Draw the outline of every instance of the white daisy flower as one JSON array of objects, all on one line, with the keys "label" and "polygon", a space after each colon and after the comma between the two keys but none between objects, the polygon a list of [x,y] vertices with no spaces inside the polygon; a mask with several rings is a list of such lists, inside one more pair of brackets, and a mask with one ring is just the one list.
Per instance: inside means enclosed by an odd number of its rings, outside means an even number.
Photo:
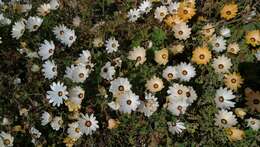
[{"label": "white daisy flower", "polygon": [[164,5],[168,5],[173,1],[171,0],[161,0],[161,3]]},{"label": "white daisy flower", "polygon": [[220,31],[221,36],[226,37],[230,37],[231,36],[231,32],[229,28],[227,28],[223,27]]},{"label": "white daisy flower", "polygon": [[251,118],[247,119],[247,124],[248,122],[247,126],[251,128],[255,131],[258,131],[260,127],[260,120],[250,117]]},{"label": "white daisy flower", "polygon": [[69,127],[67,131],[69,137],[76,140],[80,138],[83,134],[80,129],[79,124],[78,122],[74,122],[68,125]]},{"label": "white daisy flower", "polygon": [[34,127],[31,127],[29,131],[33,138],[40,138],[41,134],[42,134],[39,130]]},{"label": "white daisy flower", "polygon": [[48,60],[46,61],[45,61],[43,65],[42,64],[43,68],[42,71],[45,78],[50,79],[51,79],[57,76],[57,66],[54,61]]},{"label": "white daisy flower", "polygon": [[109,92],[113,93],[114,98],[115,97],[119,97],[123,95],[126,91],[130,91],[130,90],[132,86],[129,82],[127,78],[118,77],[118,78],[112,81],[109,89]]},{"label": "white daisy flower", "polygon": [[71,46],[76,40],[77,36],[75,35],[75,31],[67,28],[67,29],[64,30],[64,35],[61,35],[64,37],[60,38],[61,43],[64,43],[62,44],[69,46],[67,47],[71,47]]},{"label": "white daisy flower", "polygon": [[171,2],[168,7],[168,9],[169,13],[174,14],[176,14],[178,10],[179,6],[180,3],[178,2]]},{"label": "white daisy flower", "polygon": [[26,13],[30,11],[32,8],[32,4],[21,4],[21,10],[19,10],[23,13]]},{"label": "white daisy flower", "polygon": [[50,8],[51,10],[50,4],[45,3],[41,5],[37,8],[37,14],[41,16],[45,16],[49,14],[50,12]]},{"label": "white daisy flower", "polygon": [[79,65],[74,66],[76,65],[72,65],[69,67],[67,67],[65,73],[66,73],[65,77],[67,77],[73,81],[74,82],[79,83],[83,83],[86,79],[87,78],[88,78],[90,72],[89,68],[88,70],[84,64],[77,64]]},{"label": "white daisy flower", "polygon": [[[188,87],[181,84],[175,83],[173,83],[171,87],[170,85],[169,88],[167,91],[168,95],[169,93],[170,98],[172,98],[173,100],[178,99],[185,99],[187,96],[189,92],[190,91]],[[172,99],[168,99],[170,100]]]},{"label": "white daisy flower", "polygon": [[51,102],[53,106],[57,106],[56,105],[59,107],[62,103],[63,105],[63,100],[65,100],[69,97],[67,97],[68,93],[66,89],[67,89],[66,85],[65,87],[63,83],[59,82],[55,83],[54,81],[51,86],[50,84],[51,91],[47,91],[47,96],[46,96],[49,101],[50,104]]},{"label": "white daisy flower", "polygon": [[140,4],[139,9],[140,13],[144,13],[147,14],[151,11],[152,7],[152,3],[148,0],[145,0]]},{"label": "white daisy flower", "polygon": [[163,78],[164,78],[169,81],[179,78],[177,76],[176,66],[167,66],[163,71],[163,75],[162,73]]},{"label": "white daisy flower", "polygon": [[22,20],[15,22],[15,23],[12,27],[12,37],[18,40],[24,33],[25,29],[25,27],[24,20]]},{"label": "white daisy flower", "polygon": [[38,29],[41,25],[43,21],[43,19],[37,16],[36,17],[32,17],[30,16],[27,21],[26,26],[26,28],[30,31],[28,32],[33,32],[38,30]]},{"label": "white daisy flower", "polygon": [[166,6],[159,6],[161,7],[157,7],[154,13],[154,15],[155,19],[159,20],[161,23],[162,21],[168,13],[168,10]]},{"label": "white daisy flower", "polygon": [[4,14],[0,14],[0,24],[3,25],[7,25],[11,24],[11,20],[3,15]]},{"label": "white daisy flower", "polygon": [[100,76],[105,79],[108,80],[113,80],[113,78],[115,74],[116,71],[114,66],[111,66],[111,62],[107,62],[101,69]]},{"label": "white daisy flower", "polygon": [[59,24],[61,25],[56,26],[53,28],[53,32],[57,39],[60,40],[63,38],[64,38],[65,30],[69,29],[63,24]]},{"label": "white daisy flower", "polygon": [[41,116],[41,125],[44,126],[48,124],[50,121],[51,123],[52,117],[48,112],[44,111]]},{"label": "white daisy flower", "polygon": [[231,53],[236,54],[240,51],[239,44],[235,42],[234,43],[230,43],[227,48],[227,51]]},{"label": "white daisy flower", "polygon": [[177,70],[177,77],[179,77],[181,81],[190,81],[191,78],[195,77],[196,73],[195,68],[190,64],[192,63],[188,63],[188,64],[184,62],[180,63],[179,66],[178,64],[176,68]]},{"label": "white daisy flower", "polygon": [[186,93],[186,101],[190,106],[197,98],[198,97],[196,91],[192,88],[194,87],[188,86],[189,91],[187,92]]},{"label": "white daisy flower", "polygon": [[224,109],[228,109],[232,107],[234,107],[235,103],[235,102],[230,101],[235,98],[235,96],[232,91],[233,90],[229,90],[226,88],[221,88],[223,87],[219,88],[216,92],[215,99],[214,99],[216,104],[218,108]]},{"label": "white daisy flower", "polygon": [[136,62],[135,66],[139,66],[137,65],[142,64],[146,61],[146,51],[143,47],[137,46],[139,47],[134,47],[133,50],[129,51],[128,59],[131,60],[136,61]]},{"label": "white daisy flower", "polygon": [[137,21],[137,20],[140,16],[140,11],[139,10],[134,8],[135,9],[130,9],[130,11],[128,13],[128,18],[130,22],[134,22]]},{"label": "white daisy flower", "polygon": [[156,111],[159,106],[159,104],[156,97],[151,93],[145,93],[145,101],[140,101],[140,105],[139,105],[138,109],[142,114],[143,112],[145,116],[149,117]]},{"label": "white daisy flower", "polygon": [[182,131],[186,129],[186,128],[183,122],[181,122],[178,120],[175,122],[167,122],[169,133],[170,131],[173,135],[182,133]]},{"label": "white daisy flower", "polygon": [[126,92],[120,97],[119,102],[120,106],[119,111],[123,112],[124,113],[132,113],[130,112],[135,111],[140,103],[139,98],[140,97],[132,92],[132,91],[128,91]]},{"label": "white daisy flower", "polygon": [[186,100],[182,99],[176,99],[178,98],[174,99],[173,99],[167,102],[167,110],[171,112],[173,115],[178,116],[185,113],[188,106],[188,102],[187,104]]},{"label": "white daisy flower", "polygon": [[40,44],[39,50],[38,53],[40,57],[41,55],[42,59],[42,60],[46,60],[47,59],[54,54],[55,46],[53,42],[54,41],[50,41],[44,40],[44,43]]},{"label": "white daisy flower", "polygon": [[51,0],[49,4],[50,4],[50,9],[53,10],[57,10],[58,9],[60,4],[59,5],[59,0]]},{"label": "white daisy flower", "polygon": [[256,54],[255,52],[255,56],[258,62],[259,60],[260,62],[260,50],[257,50]]},{"label": "white daisy flower", "polygon": [[225,110],[221,109],[223,110],[219,110],[217,114],[215,116],[215,125],[220,127],[223,128],[229,128],[237,124],[237,118],[236,120],[235,116],[232,111],[228,112],[229,111]]},{"label": "white daisy flower", "polygon": [[221,52],[225,50],[226,50],[226,40],[221,36],[216,37],[214,36],[211,41],[212,47],[213,45],[213,50],[217,52]]},{"label": "white daisy flower", "polygon": [[92,135],[94,131],[95,132],[99,127],[98,124],[98,120],[97,122],[95,115],[94,117],[94,114],[91,114],[90,116],[87,114],[83,115],[85,114],[81,114],[81,116],[78,121],[81,132],[86,134],[87,135]]},{"label": "white daisy flower", "polygon": [[58,116],[55,116],[50,124],[53,130],[54,130],[58,131],[61,127],[63,123],[62,117]]},{"label": "white daisy flower", "polygon": [[173,26],[174,35],[177,39],[184,40],[188,39],[190,37],[191,31],[191,27],[190,29],[186,23],[180,23]]},{"label": "white daisy flower", "polygon": [[108,105],[111,109],[115,110],[119,110],[120,106],[119,102],[113,101],[111,102],[109,102]]},{"label": "white daisy flower", "polygon": [[0,140],[2,140],[4,145],[4,147],[9,147],[13,146],[14,137],[10,134],[2,131],[0,135]]},{"label": "white daisy flower", "polygon": [[118,50],[119,44],[117,40],[113,37],[110,37],[109,39],[105,41],[105,45],[107,53],[117,52],[116,51]]},{"label": "white daisy flower", "polygon": [[160,77],[153,76],[151,79],[147,80],[146,84],[145,85],[146,89],[153,93],[155,93],[161,91],[164,87],[162,79],[158,78]]},{"label": "white daisy flower", "polygon": [[69,90],[69,100],[76,104],[80,105],[85,96],[85,91],[79,86],[75,86],[77,87],[73,87],[73,88]]},{"label": "white daisy flower", "polygon": [[220,56],[217,56],[219,57],[213,59],[213,61],[212,65],[215,70],[215,72],[220,73],[224,73],[229,72],[230,69],[232,65],[231,59],[227,57],[224,55]]}]

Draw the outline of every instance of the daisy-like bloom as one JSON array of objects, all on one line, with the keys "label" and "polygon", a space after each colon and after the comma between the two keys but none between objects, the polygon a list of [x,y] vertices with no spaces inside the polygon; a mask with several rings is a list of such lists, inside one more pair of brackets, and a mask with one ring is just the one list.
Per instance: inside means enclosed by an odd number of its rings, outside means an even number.
[{"label": "daisy-like bloom", "polygon": [[43,21],[43,19],[37,16],[36,17],[32,17],[30,16],[27,21],[26,26],[26,28],[30,31],[28,32],[33,32],[38,30],[38,29],[41,25]]},{"label": "daisy-like bloom", "polygon": [[87,64],[87,63],[91,62],[91,54],[89,50],[83,50],[82,53],[81,53],[79,58],[78,59],[79,62],[83,64]]},{"label": "daisy-like bloom", "polygon": [[60,40],[63,38],[64,38],[65,32],[68,28],[63,24],[59,24],[61,25],[56,26],[53,28],[53,32],[57,39]]},{"label": "daisy-like bloom", "polygon": [[[39,130],[34,127],[31,127],[29,131],[32,136],[33,140],[38,139],[36,138],[40,138],[41,134],[42,134]],[[31,141],[34,142],[36,141]]]},{"label": "daisy-like bloom", "polygon": [[132,9],[128,12],[128,18],[130,22],[134,22],[138,20],[137,19],[140,17],[140,13],[139,9],[134,9],[136,8]]},{"label": "daisy-like bloom", "polygon": [[234,107],[235,103],[235,102],[230,101],[235,98],[235,94],[234,96],[232,91],[227,89],[228,88],[221,88],[223,87],[219,88],[216,92],[215,96],[215,100],[214,98],[216,104],[218,108],[224,109],[228,109]]},{"label": "daisy-like bloom", "polygon": [[163,81],[159,78],[155,76],[153,77],[147,81],[145,85],[146,89],[153,93],[159,92],[160,91],[164,88]]},{"label": "daisy-like bloom", "polygon": [[143,112],[145,116],[149,117],[156,111],[159,106],[159,104],[156,97],[151,93],[145,93],[145,101],[140,101],[140,105],[139,105],[138,109],[142,114]]},{"label": "daisy-like bloom", "polygon": [[32,8],[32,4],[20,4],[20,8],[21,6],[20,11],[22,13],[24,13],[29,12]]},{"label": "daisy-like bloom", "polygon": [[173,83],[171,87],[170,85],[168,91],[167,89],[167,94],[169,94],[168,101],[170,101],[178,99],[184,99],[188,96],[190,96],[190,95],[188,87],[181,84],[175,83]]},{"label": "daisy-like bloom", "polygon": [[183,122],[181,122],[178,120],[175,122],[167,122],[169,133],[170,131],[173,135],[182,133],[182,131],[186,129],[186,128]]},{"label": "daisy-like bloom", "polygon": [[180,23],[173,26],[174,35],[177,39],[184,40],[188,39],[190,37],[191,31],[191,27],[190,29],[186,23]]},{"label": "daisy-like bloom", "polygon": [[223,8],[221,9],[220,13],[221,17],[227,20],[229,20],[235,17],[238,11],[238,5],[234,3],[229,3],[231,4],[225,4]]},{"label": "daisy-like bloom", "polygon": [[237,118],[236,120],[235,116],[231,110],[230,112],[226,110],[221,109],[223,110],[219,110],[217,114],[215,114],[215,125],[220,127],[223,128],[229,128],[237,124]]},{"label": "daisy-like bloom", "polygon": [[77,36],[75,35],[75,31],[71,29],[68,29],[68,28],[64,30],[64,34],[62,38],[60,38],[61,43],[64,43],[62,44],[69,46],[67,47],[71,47],[71,46],[76,40]]},{"label": "daisy-like bloom", "polygon": [[47,59],[54,54],[55,46],[53,42],[54,41],[50,41],[44,40],[44,43],[40,44],[39,50],[38,53],[40,57],[41,55],[42,59],[42,60],[46,60]]},{"label": "daisy-like bloom", "polygon": [[167,102],[167,110],[171,112],[173,115],[178,116],[185,113],[188,106],[189,104],[185,101],[187,100],[181,99],[173,99]]},{"label": "daisy-like bloom", "polygon": [[177,72],[177,77],[179,77],[181,81],[190,81],[191,78],[195,77],[196,73],[195,69],[189,62],[188,64],[184,62],[181,62],[180,64],[176,66]]},{"label": "daisy-like bloom", "polygon": [[260,112],[260,92],[258,91],[254,92],[252,89],[248,88],[246,88],[245,91],[246,100],[247,100],[246,104],[251,111],[255,111]]},{"label": "daisy-like bloom", "polygon": [[226,48],[226,41],[222,36],[214,37],[216,36],[212,37],[211,41],[212,47],[213,45],[213,50],[217,52],[221,52],[225,50]]},{"label": "daisy-like bloom", "polygon": [[195,11],[197,10],[193,7],[188,6],[185,2],[182,2],[182,4],[181,2],[177,12],[178,16],[185,22],[192,18],[196,13]]},{"label": "daisy-like bloom", "polygon": [[139,98],[139,96],[135,94],[131,91],[128,91],[126,92],[120,97],[119,102],[120,106],[119,111],[125,113],[131,113],[132,111],[136,111],[136,110],[140,103]]},{"label": "daisy-like bloom", "polygon": [[59,5],[59,0],[51,0],[49,4],[50,5],[50,9],[53,10],[57,10],[58,9],[60,4]]},{"label": "daisy-like bloom", "polygon": [[50,4],[45,3],[41,5],[37,8],[37,14],[41,16],[45,16],[49,14],[50,12],[50,8],[51,10]]},{"label": "daisy-like bloom", "polygon": [[227,48],[227,52],[234,54],[237,54],[240,50],[238,43],[234,42],[235,43],[230,43]]},{"label": "daisy-like bloom", "polygon": [[142,64],[146,61],[146,51],[143,47],[137,46],[139,47],[134,47],[133,50],[129,51],[128,59],[131,60],[136,61],[136,62],[135,66],[139,66],[137,65]]},{"label": "daisy-like bloom", "polygon": [[4,14],[0,14],[0,24],[3,25],[9,25],[11,22],[11,20],[3,15]]},{"label": "daisy-like bloom", "polygon": [[244,81],[239,73],[234,72],[232,73],[226,74],[224,80],[225,85],[232,90],[237,91],[237,89],[241,87],[241,84],[243,84],[243,80]]},{"label": "daisy-like bloom", "polygon": [[251,30],[253,31],[249,31],[246,33],[245,40],[246,38],[246,43],[250,44],[255,47],[255,46],[260,45],[260,30]]},{"label": "daisy-like bloom", "polygon": [[22,20],[15,22],[15,23],[12,27],[12,37],[18,40],[24,33],[25,29],[25,27],[24,20]]},{"label": "daisy-like bloom", "polygon": [[57,66],[54,61],[48,60],[46,61],[45,61],[43,65],[42,64],[43,68],[42,71],[45,78],[50,79],[51,79],[57,76]]},{"label": "daisy-like bloom", "polygon": [[105,41],[105,45],[107,53],[117,52],[116,51],[118,50],[119,44],[117,40],[113,37],[110,37],[109,39]]},{"label": "daisy-like bloom", "polygon": [[117,128],[120,123],[118,120],[114,119],[109,119],[108,122],[108,127],[106,128],[110,129],[114,129]]},{"label": "daisy-like bloom", "polygon": [[244,119],[244,116],[247,114],[243,108],[235,108],[235,112],[236,116],[242,119]]},{"label": "daisy-like bloom", "polygon": [[81,137],[83,133],[82,133],[80,129],[79,124],[78,122],[75,122],[71,123],[68,125],[69,127],[67,131],[69,137],[74,139],[77,140]]},{"label": "daisy-like bloom", "polygon": [[48,124],[50,121],[51,123],[52,117],[48,112],[44,111],[41,116],[41,125],[44,126]]},{"label": "daisy-like bloom", "polygon": [[100,76],[105,79],[108,80],[113,80],[114,76],[116,71],[114,66],[111,65],[111,62],[107,62],[101,69]]},{"label": "daisy-like bloom", "polygon": [[152,7],[152,3],[148,0],[145,0],[140,4],[139,9],[140,13],[144,13],[147,14],[151,11]]},{"label": "daisy-like bloom", "polygon": [[104,45],[104,41],[103,41],[102,37],[98,37],[94,38],[93,42],[92,42],[94,47],[97,47],[98,48],[103,46]]},{"label": "daisy-like bloom", "polygon": [[70,79],[74,82],[79,83],[83,83],[89,75],[90,71],[91,70],[87,69],[85,65],[80,63],[81,64],[76,65],[72,65],[69,67],[67,67],[65,73],[67,74],[64,76]]},{"label": "daisy-like bloom", "polygon": [[161,3],[164,5],[169,5],[170,4],[172,0],[161,0]]},{"label": "daisy-like bloom", "polygon": [[192,88],[194,87],[188,86],[189,91],[187,92],[186,93],[186,101],[190,106],[197,98],[198,97],[196,91]]},{"label": "daisy-like bloom", "polygon": [[211,52],[208,47],[198,47],[194,50],[193,50],[192,54],[192,58],[191,60],[197,64],[201,65],[202,64],[206,65],[206,63],[207,65],[209,61],[210,63],[210,58],[211,60],[212,56]]},{"label": "daisy-like bloom", "polygon": [[47,96],[46,96],[49,101],[50,104],[51,102],[53,106],[57,106],[56,105],[59,107],[63,102],[64,99],[65,101],[68,97],[67,98],[68,93],[66,89],[67,89],[66,85],[65,87],[63,83],[59,82],[55,83],[54,81],[51,86],[50,85],[51,91],[47,91]]},{"label": "daisy-like bloom", "polygon": [[168,53],[168,49],[165,48],[158,51],[155,51],[154,56],[154,60],[160,65],[166,65],[168,62],[168,55],[169,57]]},{"label": "daisy-like bloom", "polygon": [[112,81],[109,89],[109,92],[112,92],[114,97],[119,97],[123,95],[126,91],[130,91],[130,90],[132,86],[129,82],[127,78],[118,77],[118,78]]},{"label": "daisy-like bloom", "polygon": [[91,114],[90,116],[87,114],[83,115],[85,114],[81,114],[81,116],[78,121],[80,130],[81,130],[81,132],[86,134],[87,135],[92,135],[94,131],[95,132],[99,127],[98,125],[98,121],[97,121],[95,116],[93,115],[95,114]]},{"label": "daisy-like bloom", "polygon": [[159,6],[161,7],[157,7],[154,13],[154,15],[155,19],[159,20],[161,23],[165,17],[168,13],[168,10],[166,6]]},{"label": "daisy-like bloom", "polygon": [[239,129],[235,127],[230,127],[232,128],[228,128],[225,130],[230,141],[234,141],[243,140],[241,139],[245,138],[245,132],[244,131]]},{"label": "daisy-like bloom", "polygon": [[255,56],[258,62],[259,60],[260,62],[260,50],[257,50],[255,54]]},{"label": "daisy-like bloom", "polygon": [[68,108],[70,112],[78,112],[81,107],[82,100],[84,99],[85,93],[85,92],[81,87],[77,86],[75,88],[74,86],[71,90],[70,88],[69,95],[69,99],[65,101],[65,104]]},{"label": "daisy-like bloom", "polygon": [[177,45],[173,45],[168,49],[175,55],[181,53],[183,53],[184,49],[184,45],[182,44],[175,44]]},{"label": "daisy-like bloom", "polygon": [[55,116],[50,124],[53,130],[54,130],[58,131],[61,127],[63,123],[62,117],[58,116]]},{"label": "daisy-like bloom", "polygon": [[167,66],[163,71],[163,75],[162,73],[163,78],[164,78],[169,81],[173,80],[178,78],[177,75],[176,67],[174,66]]},{"label": "daisy-like bloom", "polygon": [[2,140],[4,147],[9,147],[13,146],[14,137],[10,134],[2,131],[0,135],[0,140]]},{"label": "daisy-like bloom", "polygon": [[251,128],[255,131],[258,131],[260,127],[260,120],[250,117],[251,118],[247,119],[247,124],[248,122],[247,126]]},{"label": "daisy-like bloom", "polygon": [[210,23],[206,24],[206,25],[202,27],[202,29],[201,33],[206,37],[211,37],[215,31],[215,27],[211,24]]},{"label": "daisy-like bloom", "polygon": [[167,15],[165,19],[164,18],[164,23],[170,28],[171,28],[175,25],[179,24],[183,22],[178,15]]},{"label": "daisy-like bloom", "polygon": [[226,55],[220,55],[222,56],[218,56],[218,57],[213,59],[213,61],[212,65],[216,73],[224,73],[228,72],[232,65],[231,59],[225,56]]},{"label": "daisy-like bloom", "polygon": [[72,22],[73,26],[78,27],[80,26],[81,22],[81,20],[79,16],[75,16],[77,17],[74,17]]},{"label": "daisy-like bloom", "polygon": [[226,37],[230,37],[231,36],[231,32],[229,28],[224,27],[222,28],[221,28],[220,32],[221,36]]},{"label": "daisy-like bloom", "polygon": [[180,4],[179,2],[171,2],[168,7],[168,10],[170,14],[177,14],[178,9]]}]

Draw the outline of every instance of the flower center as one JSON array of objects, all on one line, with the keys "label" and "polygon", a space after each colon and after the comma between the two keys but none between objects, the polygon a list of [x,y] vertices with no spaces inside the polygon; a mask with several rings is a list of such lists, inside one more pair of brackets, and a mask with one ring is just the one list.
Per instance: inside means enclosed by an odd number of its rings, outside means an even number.
[{"label": "flower center", "polygon": [[164,53],[162,56],[163,59],[166,59],[167,57],[166,53],[165,55]]},{"label": "flower center", "polygon": [[255,42],[256,40],[256,39],[252,37],[253,38],[250,38],[251,43],[252,42]]},{"label": "flower center", "polygon": [[80,128],[76,128],[75,131],[75,132],[79,133],[80,132]]},{"label": "flower center", "polygon": [[107,72],[108,70],[109,69],[105,68],[104,67],[103,72]]},{"label": "flower center", "polygon": [[178,106],[177,109],[180,111],[182,111],[182,106]]},{"label": "flower center", "polygon": [[62,125],[63,123],[62,119],[61,121],[60,119],[58,122],[59,125]]},{"label": "flower center", "polygon": [[223,102],[224,101],[224,97],[222,96],[220,96],[219,99],[220,102]]},{"label": "flower center", "polygon": [[153,86],[156,90],[159,86],[156,82]]},{"label": "flower center", "polygon": [[227,124],[227,120],[225,119],[221,119],[221,123],[223,124]]},{"label": "flower center", "polygon": [[236,50],[234,48],[230,48],[230,51],[233,52]]},{"label": "flower center", "polygon": [[52,70],[54,73],[56,71],[56,67],[53,67]]},{"label": "flower center", "polygon": [[127,100],[126,104],[127,103],[129,105],[131,105],[132,101],[131,100]]},{"label": "flower center", "polygon": [[69,40],[73,40],[73,36],[71,36],[70,35]]},{"label": "flower center", "polygon": [[198,57],[202,60],[205,59],[205,55],[202,54]]},{"label": "flower center", "polygon": [[255,121],[253,120],[249,122],[253,125],[255,125]]},{"label": "flower center", "polygon": [[79,76],[80,78],[84,78],[84,74],[82,73],[80,73]]},{"label": "flower center", "polygon": [[187,10],[183,10],[184,15],[185,14],[188,14],[188,11]]},{"label": "flower center", "polygon": [[215,46],[218,47],[221,45],[218,43],[216,43]]},{"label": "flower center", "polygon": [[191,96],[190,92],[186,92],[186,96],[189,97]]},{"label": "flower center", "polygon": [[182,73],[183,75],[187,75],[189,73],[185,70],[183,70]]},{"label": "flower center", "polygon": [[115,48],[116,46],[115,42],[114,44],[113,42],[112,47]]},{"label": "flower center", "polygon": [[183,91],[179,89],[177,92],[180,96],[183,92]]},{"label": "flower center", "polygon": [[58,93],[58,96],[62,96],[63,94],[62,90],[61,92],[60,90]]},{"label": "flower center", "polygon": [[38,27],[38,25],[34,25],[33,28],[35,31]]},{"label": "flower center", "polygon": [[227,15],[231,15],[231,11],[227,11],[226,13]]},{"label": "flower center", "polygon": [[63,35],[64,33],[64,31],[62,29],[60,32],[60,35]]},{"label": "flower center", "polygon": [[85,126],[90,127],[92,124],[92,122],[90,121],[86,121],[85,124]]},{"label": "flower center", "polygon": [[81,93],[77,96],[81,99],[85,96],[83,95],[85,94]]},{"label": "flower center", "polygon": [[231,136],[233,133],[230,129],[229,131],[228,129],[227,134]]},{"label": "flower center", "polygon": [[173,74],[171,73],[170,73],[166,76],[168,76],[168,78],[172,79],[173,78]]},{"label": "flower center", "polygon": [[165,15],[162,11],[160,14],[160,16],[164,16]]},{"label": "flower center", "polygon": [[49,49],[49,53],[52,54],[53,53],[53,49]]},{"label": "flower center", "polygon": [[139,56],[135,59],[138,61],[141,61],[142,57],[141,59],[141,56]]},{"label": "flower center", "polygon": [[124,86],[120,85],[118,88],[119,91],[124,91]]},{"label": "flower center", "polygon": [[256,105],[260,103],[260,101],[258,99],[254,99],[253,101],[253,105],[254,104]]},{"label": "flower center", "polygon": [[219,64],[218,67],[219,69],[223,69],[224,67],[224,65],[223,64]]},{"label": "flower center", "polygon": [[4,144],[6,145],[8,145],[12,142],[8,139],[4,139]]},{"label": "flower center", "polygon": [[206,29],[206,33],[210,33],[210,29]]},{"label": "flower center", "polygon": [[179,31],[178,34],[181,35],[183,34],[183,31]]},{"label": "flower center", "polygon": [[234,83],[232,84],[236,83],[236,79],[232,78],[234,79],[231,79],[231,83]]}]

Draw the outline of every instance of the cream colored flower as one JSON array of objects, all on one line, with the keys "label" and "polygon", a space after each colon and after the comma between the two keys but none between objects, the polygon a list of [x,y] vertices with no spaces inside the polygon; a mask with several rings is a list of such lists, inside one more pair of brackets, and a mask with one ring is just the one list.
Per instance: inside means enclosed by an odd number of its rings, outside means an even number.
[{"label": "cream colored flower", "polygon": [[132,60],[136,62],[135,66],[139,66],[137,65],[142,64],[146,61],[146,50],[142,47],[138,46],[138,47],[133,48],[133,50],[129,52],[128,59]]},{"label": "cream colored flower", "polygon": [[147,90],[148,90],[153,93],[155,93],[162,90],[164,88],[163,81],[159,78],[155,76],[153,77],[149,80],[147,81],[145,86]]},{"label": "cream colored flower", "polygon": [[155,51],[155,55],[154,60],[160,65],[166,65],[168,62],[168,50],[165,48],[158,51]]}]

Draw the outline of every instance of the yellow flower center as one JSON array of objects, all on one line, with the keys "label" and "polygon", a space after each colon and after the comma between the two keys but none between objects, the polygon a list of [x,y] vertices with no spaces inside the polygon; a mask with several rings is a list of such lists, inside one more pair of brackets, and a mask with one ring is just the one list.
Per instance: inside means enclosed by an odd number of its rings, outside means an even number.
[{"label": "yellow flower center", "polygon": [[160,16],[164,16],[165,15],[162,11],[160,14]]},{"label": "yellow flower center", "polygon": [[113,42],[112,47],[115,48],[116,46],[115,42],[114,44]]},{"label": "yellow flower center", "polygon": [[80,128],[76,128],[75,131],[75,132],[79,133],[80,132]]},{"label": "yellow flower center", "polygon": [[8,145],[12,142],[8,139],[4,139],[4,144],[6,145]]},{"label": "yellow flower center", "polygon": [[253,120],[249,122],[253,125],[255,125],[255,121]]},{"label": "yellow flower center", "polygon": [[166,53],[165,55],[164,53],[162,56],[163,59],[166,59],[167,57]]},{"label": "yellow flower center", "polygon": [[183,10],[184,15],[185,14],[188,14],[188,10]]}]

